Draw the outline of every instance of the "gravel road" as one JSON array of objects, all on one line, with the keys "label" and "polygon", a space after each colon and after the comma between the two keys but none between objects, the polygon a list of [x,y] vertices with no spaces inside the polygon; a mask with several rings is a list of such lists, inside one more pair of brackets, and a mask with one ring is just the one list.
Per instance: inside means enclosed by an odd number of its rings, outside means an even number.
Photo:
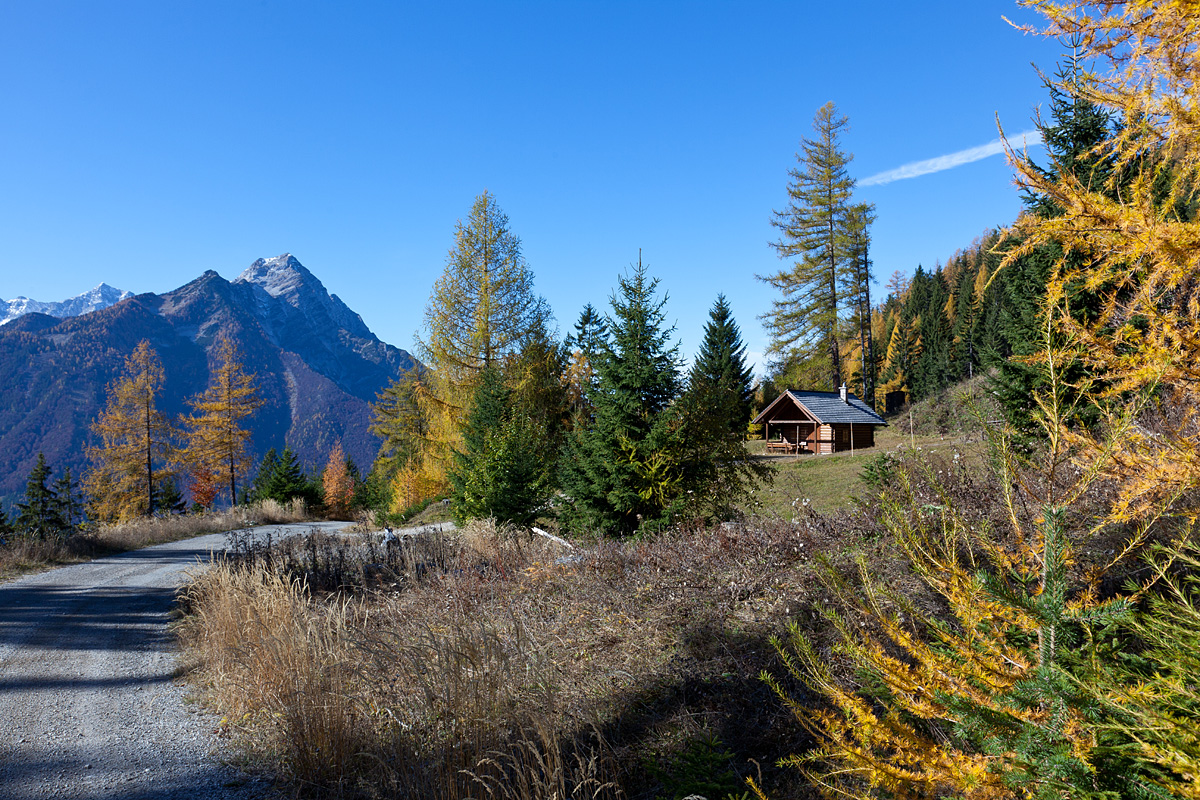
[{"label": "gravel road", "polygon": [[[167,626],[175,589],[197,562],[225,546],[225,534],[214,534],[66,567],[0,584],[0,800],[46,798],[143,800],[173,798],[259,798],[270,794],[268,785],[220,762],[222,743],[214,734],[215,719],[184,703],[184,690],[175,679],[177,652]],[[346,523],[308,523],[254,529],[261,536],[270,530],[276,538],[317,528],[334,529]]]}]

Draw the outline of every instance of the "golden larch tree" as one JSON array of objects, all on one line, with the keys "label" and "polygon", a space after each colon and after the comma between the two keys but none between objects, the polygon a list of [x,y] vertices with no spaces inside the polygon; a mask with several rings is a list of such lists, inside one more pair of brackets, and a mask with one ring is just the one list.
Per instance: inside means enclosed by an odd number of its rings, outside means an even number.
[{"label": "golden larch tree", "polygon": [[89,514],[102,522],[114,522],[151,514],[154,509],[154,493],[156,484],[170,473],[169,464],[175,432],[169,420],[156,409],[156,402],[164,380],[164,372],[161,362],[147,340],[142,340],[125,362],[123,375],[109,386],[106,406],[90,429],[100,444],[86,448],[89,466],[84,476],[83,488],[89,499]]},{"label": "golden larch tree", "polygon": [[215,497],[214,488],[223,485],[228,488],[231,505],[237,503],[236,487],[239,477],[245,476],[251,466],[248,444],[251,434],[243,424],[264,404],[258,393],[255,374],[245,372],[238,346],[227,334],[222,334],[218,341],[215,354],[217,363],[205,392],[189,400],[191,412],[183,421],[186,429],[186,444],[181,460],[191,478],[194,499],[204,505],[202,498],[195,493],[208,496],[210,504]]},{"label": "golden larch tree", "polygon": [[[1062,248],[1051,272],[1043,316],[1045,346],[1037,359],[1049,382],[1035,399],[1046,435],[1044,480],[1026,486],[1002,437],[995,458],[1012,530],[990,529],[941,496],[918,496],[909,484],[884,509],[886,521],[915,569],[943,597],[953,619],[923,623],[901,597],[887,594],[864,575],[865,592],[853,593],[833,575],[832,586],[868,624],[831,614],[842,634],[840,649],[884,687],[877,701],[845,687],[798,628],[780,651],[789,670],[826,696],[825,708],[794,701],[777,680],[773,684],[820,743],[811,755],[792,758],[829,796],[954,797],[1199,797],[1195,672],[1186,669],[1200,634],[1194,591],[1197,562],[1185,543],[1200,516],[1200,217],[1200,4],[1193,0],[1023,0],[1050,20],[1043,34],[1077,44],[1079,63],[1095,65],[1057,88],[1116,113],[1122,123],[1090,153],[1116,166],[1102,182],[1066,169],[1040,170],[1021,153],[1010,152],[1022,188],[1050,199],[1061,215],[1021,217],[1003,267],[1041,247]],[[1105,661],[1099,631],[1130,614],[1134,601],[1148,596],[1150,612],[1133,629],[1151,669],[1123,671]],[[1175,540],[1150,561],[1137,592],[1104,600],[1101,579],[1120,562],[1137,554],[1154,534]],[[1096,402],[1104,417],[1090,429],[1073,424],[1069,402]],[[1121,535],[1114,548],[1087,546],[1100,533]],[[1090,514],[1081,498],[1094,486],[1103,488],[1090,502],[1108,501]],[[1085,377],[1062,380],[1067,364],[1084,364]],[[1099,301],[1087,314],[1077,307],[1082,294]],[[1069,653],[1067,630],[1074,629],[1080,652]]]},{"label": "golden larch tree", "polygon": [[347,468],[347,461],[340,441],[330,452],[322,477],[322,481],[325,504],[331,516],[343,518],[347,515],[354,495],[354,481]]},{"label": "golden larch tree", "polygon": [[[427,368],[414,385],[424,439],[417,458],[400,468],[393,486],[395,497],[412,497],[414,487],[428,497],[446,488],[446,470],[452,451],[461,444],[461,429],[484,367],[497,366],[522,351],[529,342],[548,328],[551,314],[544,300],[533,292],[533,275],[522,255],[520,239],[509,229],[508,218],[487,190],[476,199],[467,219],[456,224],[454,246],[449,252],[445,270],[436,282],[425,310],[425,337],[417,341],[418,354]],[[386,428],[389,424],[385,406],[376,406],[376,428]]]},{"label": "golden larch tree", "polygon": [[1061,87],[1117,114],[1123,124],[1091,154],[1115,164],[1106,182],[1096,185],[1062,169],[1058,175],[1039,170],[1024,154],[1010,152],[1022,188],[1047,197],[1064,212],[1055,218],[1023,217],[1014,228],[1022,245],[1009,254],[1005,264],[1051,242],[1062,248],[1048,287],[1048,305],[1068,310],[1080,288],[1101,299],[1099,312],[1086,317],[1075,313],[1058,314],[1059,325],[1083,343],[1084,362],[1094,374],[1106,376],[1112,399],[1141,395],[1173,418],[1165,425],[1144,422],[1132,428],[1110,464],[1125,487],[1116,512],[1130,519],[1139,516],[1168,499],[1195,496],[1200,484],[1200,230],[1196,209],[1200,168],[1200,5],[1194,0],[1163,0],[1151,3],[1086,0],[1053,3],[1025,1],[1049,19],[1044,35],[1078,42],[1079,63],[1095,65],[1082,71],[1072,86]]}]

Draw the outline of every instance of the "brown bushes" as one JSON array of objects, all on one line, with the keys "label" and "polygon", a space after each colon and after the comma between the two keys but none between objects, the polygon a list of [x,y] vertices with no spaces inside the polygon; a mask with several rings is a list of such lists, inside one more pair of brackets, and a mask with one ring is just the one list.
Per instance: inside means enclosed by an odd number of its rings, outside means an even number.
[{"label": "brown bushes", "polygon": [[326,795],[428,797],[496,796],[513,798],[650,796],[690,742],[706,736],[736,754],[721,768],[744,776],[798,748],[797,732],[756,676],[772,660],[767,640],[813,593],[811,554],[865,540],[849,516],[836,524],[815,515],[812,520],[671,531],[649,542],[604,542],[575,551],[538,537],[478,524],[458,535],[426,534],[389,550],[362,537],[295,537],[264,551],[246,552],[197,578],[185,599],[196,610],[184,630],[184,640],[205,665],[201,674],[211,700],[253,751],[277,763],[295,786],[319,786]]}]

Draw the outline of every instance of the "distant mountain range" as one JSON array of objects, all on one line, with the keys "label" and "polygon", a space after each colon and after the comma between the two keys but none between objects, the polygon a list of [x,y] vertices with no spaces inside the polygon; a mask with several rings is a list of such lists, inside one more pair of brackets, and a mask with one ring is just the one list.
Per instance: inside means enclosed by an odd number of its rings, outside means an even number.
[{"label": "distant mountain range", "polygon": [[71,316],[71,309],[88,307],[86,303],[69,304],[95,293],[98,303],[122,293],[102,285],[92,292],[54,306],[57,314],[30,309],[0,327],[0,497],[19,495],[40,451],[58,475],[68,464],[75,475],[82,474],[90,425],[106,401],[106,386],[122,372],[124,361],[141,340],[148,339],[163,362],[166,378],[160,408],[171,415],[185,410],[187,399],[206,388],[219,334],[226,333],[239,343],[247,370],[255,372],[265,404],[251,422],[255,460],[269,448],[290,445],[306,465],[322,467],[332,446],[340,441],[348,455],[366,471],[377,452],[380,441],[368,431],[371,415],[368,405],[393,380],[416,363],[408,353],[379,340],[358,316],[289,253],[274,258],[257,260],[231,283],[212,270],[170,293],[131,295],[100,308]]},{"label": "distant mountain range", "polygon": [[38,313],[60,318],[71,317],[103,309],[132,296],[133,292],[116,289],[103,282],[91,290],[61,302],[41,302],[21,296],[7,301],[0,300],[0,325],[5,324],[27,313]]}]

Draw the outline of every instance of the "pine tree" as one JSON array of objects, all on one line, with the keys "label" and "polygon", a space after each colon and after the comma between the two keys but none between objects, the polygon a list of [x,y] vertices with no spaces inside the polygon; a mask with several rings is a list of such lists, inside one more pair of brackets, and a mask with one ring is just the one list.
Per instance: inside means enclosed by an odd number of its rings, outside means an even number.
[{"label": "pine tree", "polygon": [[258,394],[255,376],[244,371],[238,347],[228,335],[222,333],[217,344],[216,353],[217,363],[206,392],[188,401],[192,412],[183,420],[186,427],[186,446],[180,457],[195,479],[203,485],[203,477],[213,476],[228,489],[230,504],[237,504],[237,480],[249,471],[251,465],[248,444],[251,434],[243,425],[263,404]]},{"label": "pine tree", "polygon": [[772,310],[762,316],[771,339],[767,354],[778,359],[813,362],[823,374],[824,387],[834,389],[842,383],[844,370],[840,352],[839,314],[853,266],[848,252],[847,213],[854,184],[846,169],[852,157],[840,149],[839,136],[848,126],[847,118],[839,116],[835,106],[829,102],[817,111],[814,121],[815,139],[804,139],[798,165],[790,171],[788,208],[775,212],[771,223],[780,231],[780,239],[772,244],[781,259],[795,259],[790,269],[759,278],[780,291],[784,297],[773,301]]},{"label": "pine tree", "polygon": [[39,453],[38,459],[28,478],[23,500],[16,504],[18,513],[14,521],[14,527],[21,534],[37,538],[47,538],[61,533],[67,528],[66,523],[61,516],[58,499],[54,491],[48,484],[51,473],[43,454]]},{"label": "pine tree", "polygon": [[252,484],[252,495],[255,500],[267,499],[267,495],[265,489],[267,484],[273,477],[280,464],[279,454],[274,447],[270,447],[264,455],[256,471]]},{"label": "pine tree", "polygon": [[540,453],[540,433],[526,410],[520,408],[501,371],[496,367],[484,368],[463,433],[463,449],[454,451],[454,463],[448,475],[452,487],[451,504],[455,520],[461,524],[469,519],[488,518],[525,525],[530,524],[551,494],[550,474]]},{"label": "pine tree", "polygon": [[177,477],[173,475],[164,475],[157,479],[154,490],[154,505],[157,511],[168,514],[181,514],[187,510],[187,502],[180,488]]},{"label": "pine tree", "polygon": [[742,340],[739,327],[733,318],[729,304],[723,294],[719,294],[712,308],[704,330],[701,346],[690,373],[689,384],[691,389],[705,393],[711,406],[710,412],[718,416],[720,425],[732,433],[744,436],[753,402],[752,371],[746,364],[746,347]]},{"label": "pine tree", "polygon": [[949,291],[942,269],[930,273],[919,272],[914,277],[910,295],[910,303],[916,307],[912,310],[917,316],[916,333],[921,345],[921,352],[916,361],[910,383],[913,399],[921,399],[932,396],[958,379],[953,366],[953,347],[950,321],[947,315],[947,308],[950,297]]},{"label": "pine tree", "polygon": [[568,521],[573,527],[624,533],[634,531],[644,522],[659,521],[678,495],[681,477],[661,449],[671,432],[664,411],[678,395],[680,386],[677,345],[670,345],[673,328],[665,328],[665,299],[655,299],[658,281],[650,278],[640,259],[631,276],[619,278],[617,293],[611,299],[612,313],[608,321],[610,343],[597,360],[598,384],[588,395],[594,413],[591,426],[571,432],[562,472],[563,489],[573,502]]},{"label": "pine tree", "polygon": [[604,349],[607,343],[608,326],[603,316],[596,310],[592,304],[588,303],[581,312],[579,319],[574,326],[574,333],[568,335],[565,341],[566,348],[570,351],[580,351],[590,361],[594,360]]},{"label": "pine tree", "polygon": [[257,499],[271,499],[284,504],[299,496],[309,502],[315,499],[313,489],[293,450],[286,446],[282,454],[278,454],[272,447],[264,457],[254,481],[254,494]]},{"label": "pine tree", "polygon": [[160,475],[170,474],[169,464],[175,432],[168,419],[157,410],[156,405],[164,375],[161,363],[147,340],[143,340],[125,362],[124,375],[109,386],[107,405],[90,429],[101,443],[87,449],[89,467],[83,479],[84,491],[89,499],[90,517],[103,522],[113,522],[151,514],[154,509],[154,486]]},{"label": "pine tree", "polygon": [[580,417],[580,424],[589,423],[591,411],[586,394],[596,386],[596,375],[595,364],[598,357],[608,345],[607,322],[589,302],[582,311],[574,327],[575,331],[566,338],[567,362],[564,368],[564,378],[567,390],[567,398],[572,418]]},{"label": "pine tree", "polygon": [[9,519],[7,511],[0,504],[0,546],[7,544],[7,537],[14,533],[14,529]]},{"label": "pine tree", "polygon": [[873,336],[870,285],[874,280],[870,255],[870,226],[875,220],[874,207],[869,204],[856,204],[848,209],[846,216],[846,234],[848,242],[849,276],[849,290],[848,305],[851,311],[850,324],[857,334],[860,357],[859,374],[861,397],[872,408],[876,407],[876,378],[878,369]]},{"label": "pine tree", "polygon": [[[1077,255],[1067,255],[1059,242],[1048,241],[1037,247],[1025,248],[1016,234],[1006,249],[1023,251],[1019,257],[1009,258],[998,277],[1003,297],[999,334],[1010,357],[999,363],[991,385],[1009,421],[1020,430],[1037,432],[1028,398],[1039,388],[1036,363],[1041,345],[1046,288],[1057,263],[1065,257],[1075,262],[1072,268],[1079,271],[1087,268]],[[1039,179],[1052,184],[1067,177],[1099,193],[1114,194],[1107,186],[1113,175],[1112,157],[1095,153],[1113,129],[1113,115],[1086,97],[1078,38],[1074,38],[1072,52],[1053,78],[1042,77],[1050,97],[1050,123],[1038,125],[1049,161],[1045,168],[1029,162],[1028,169],[1038,172]],[[1037,191],[1027,184],[1022,197],[1032,218],[1051,219],[1061,217],[1066,209],[1050,194]],[[1075,315],[1095,313],[1099,299],[1095,292],[1076,285],[1072,298]],[[1095,412],[1085,407],[1079,409],[1090,422],[1095,420]],[[1081,365],[1072,366],[1073,379],[1080,379]]]}]

